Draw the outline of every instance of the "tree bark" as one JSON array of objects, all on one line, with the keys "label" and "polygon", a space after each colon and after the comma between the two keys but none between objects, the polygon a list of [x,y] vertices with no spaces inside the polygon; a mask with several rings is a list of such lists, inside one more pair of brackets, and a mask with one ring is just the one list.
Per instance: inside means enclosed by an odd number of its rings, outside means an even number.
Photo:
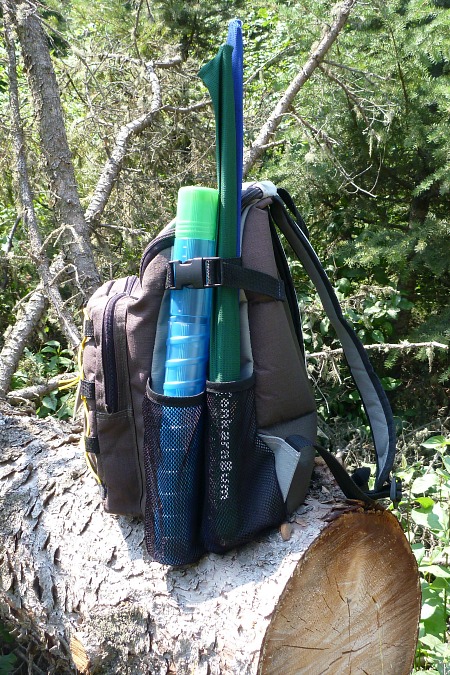
[{"label": "tree bark", "polygon": [[33,645],[35,664],[47,673],[150,674],[305,674],[362,672],[372,674],[407,675],[412,668],[420,608],[420,592],[416,563],[400,526],[392,514],[380,509],[365,511],[359,503],[347,503],[329,487],[314,483],[306,505],[299,510],[294,523],[285,523],[281,529],[256,538],[255,542],[225,555],[206,555],[195,565],[174,569],[150,561],[143,548],[144,534],[142,521],[104,514],[91,477],[78,450],[78,429],[56,421],[21,417],[7,405],[0,403],[0,430],[3,452],[0,461],[0,536],[4,546],[0,555],[0,617],[20,633],[20,640]]},{"label": "tree bark", "polygon": [[153,98],[150,109],[138,118],[122,126],[116,137],[114,148],[103,169],[85,215],[86,221],[90,223],[98,222],[104,210],[120,171],[129,146],[130,139],[150,126],[161,107],[161,94],[159,81],[151,64],[145,64],[152,90]]},{"label": "tree bark", "polygon": [[45,295],[42,289],[37,288],[29,298],[19,318],[14,325],[9,328],[5,337],[5,342],[0,353],[0,398],[4,397],[9,389],[12,377],[17,368],[22,353],[36,327],[43,315],[47,304]]},{"label": "tree bark", "polygon": [[273,141],[273,137],[283,117],[288,111],[294,99],[302,87],[309,79],[324,58],[345,25],[356,0],[344,0],[344,2],[336,4],[332,14],[334,18],[333,23],[326,27],[319,43],[313,46],[309,58],[298,74],[293,79],[275,107],[273,111],[259,132],[256,138],[244,156],[244,165],[243,176],[247,176],[263,153],[267,144]]},{"label": "tree bark", "polygon": [[[12,35],[12,16],[8,5],[4,3],[4,21],[5,41],[8,57],[9,97],[10,103],[12,136],[16,160],[16,169],[18,188],[18,198],[22,217],[28,231],[31,250],[31,258],[35,263],[46,295],[52,304],[60,321],[62,329],[66,335],[70,344],[77,346],[80,341],[78,330],[74,323],[72,318],[66,310],[58,289],[53,282],[52,274],[49,261],[42,242],[33,201],[33,193],[29,178],[25,148],[25,143],[20,112],[20,105],[17,78],[17,72],[14,45]],[[56,257],[54,262],[55,270],[59,263],[59,261]]]},{"label": "tree bark", "polygon": [[36,6],[28,2],[9,0],[2,0],[4,12],[9,14],[16,26],[36,115],[38,120],[42,151],[46,161],[46,168],[51,191],[55,198],[56,222],[64,228],[63,238],[68,258],[77,269],[80,286],[86,297],[90,296],[100,284],[100,279],[89,240],[89,232],[80,201],[75,178],[71,154],[68,143],[57,82],[50,56],[47,38],[37,14]]}]

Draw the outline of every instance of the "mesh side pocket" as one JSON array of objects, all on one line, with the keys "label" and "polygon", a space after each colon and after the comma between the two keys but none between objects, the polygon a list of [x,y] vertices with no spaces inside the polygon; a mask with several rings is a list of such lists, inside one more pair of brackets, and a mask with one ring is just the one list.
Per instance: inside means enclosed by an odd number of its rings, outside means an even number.
[{"label": "mesh side pocket", "polygon": [[172,398],[156,394],[148,390],[143,405],[144,431],[144,456],[147,492],[145,514],[145,539],[149,555],[158,562],[170,565],[182,565],[196,561],[205,552],[200,540],[200,525],[203,500],[203,395],[186,398]]},{"label": "mesh side pocket", "polygon": [[276,475],[274,454],[257,434],[253,379],[245,382],[222,384],[208,384],[206,401],[208,424],[205,449],[206,475],[205,502],[202,526],[203,540],[208,551],[221,552],[251,540],[255,534],[268,528],[278,526],[287,515]]}]

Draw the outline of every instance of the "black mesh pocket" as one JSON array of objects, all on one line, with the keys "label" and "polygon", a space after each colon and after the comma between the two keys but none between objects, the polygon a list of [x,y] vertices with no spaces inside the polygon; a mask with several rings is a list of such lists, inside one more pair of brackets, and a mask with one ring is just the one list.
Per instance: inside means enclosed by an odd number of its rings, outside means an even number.
[{"label": "black mesh pocket", "polygon": [[143,405],[144,429],[144,456],[147,492],[145,514],[145,539],[149,555],[158,562],[171,565],[182,565],[196,561],[204,551],[200,538],[201,511],[203,502],[203,476],[204,472],[203,443],[203,419],[204,395],[182,398],[162,396],[148,390]]},{"label": "black mesh pocket", "polygon": [[205,502],[202,525],[202,534],[206,549],[215,552],[221,552],[250,540],[260,531],[279,525],[286,516],[284,503],[277,480],[273,451],[257,436],[254,389],[253,380],[243,382],[218,384],[208,383],[206,400],[208,421],[206,433],[205,451],[206,475]]}]

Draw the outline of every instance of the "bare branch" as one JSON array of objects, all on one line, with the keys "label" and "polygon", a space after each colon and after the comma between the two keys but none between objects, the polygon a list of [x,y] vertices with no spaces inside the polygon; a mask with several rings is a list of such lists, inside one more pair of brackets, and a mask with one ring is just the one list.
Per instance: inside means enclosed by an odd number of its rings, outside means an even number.
[{"label": "bare branch", "polygon": [[11,379],[16,369],[24,349],[29,340],[31,335],[41,319],[47,306],[46,297],[41,287],[31,294],[31,295],[18,319],[14,325],[10,328],[5,336],[5,341],[0,354],[0,398],[4,397],[10,386]]},{"label": "bare branch", "polygon": [[332,73],[330,69],[326,67],[320,63],[319,68],[325,75],[329,79],[334,82],[343,90],[346,95],[354,104],[364,120],[368,128],[371,126],[370,120],[368,119],[365,111],[362,106],[359,98],[355,94],[348,86],[347,84],[338,78]]},{"label": "bare branch", "polygon": [[21,49],[28,83],[31,91],[34,109],[38,123],[42,152],[45,159],[45,167],[51,190],[55,197],[55,210],[58,223],[66,225],[64,236],[65,251],[72,263],[78,267],[83,291],[87,295],[91,295],[101,283],[89,239],[89,231],[85,221],[77,187],[71,153],[68,142],[58,85],[48,46],[48,37],[44,30],[35,5],[25,0],[0,0],[11,27],[15,25]]},{"label": "bare branch", "polygon": [[211,101],[212,100],[208,99],[189,106],[182,107],[178,107],[170,105],[166,105],[161,108],[161,110],[178,113],[188,113],[203,109],[211,105]]},{"label": "bare branch", "polygon": [[256,70],[252,74],[244,83],[244,86],[249,84],[259,76],[259,74],[271,66],[278,62],[285,56],[293,51],[294,47],[292,44],[276,54],[271,58],[269,59]]},{"label": "bare branch", "polygon": [[[449,345],[437,342],[436,341],[426,342],[411,343],[407,341],[403,341],[399,343],[380,343],[368,345],[364,345],[364,349],[368,351],[377,351],[381,352],[393,350],[400,350],[400,351],[412,349],[442,349],[447,350],[449,349]],[[330,357],[339,356],[343,355],[344,352],[342,348],[337,348],[335,349],[328,349],[318,352],[306,354],[306,359],[326,359]]]},{"label": "bare branch", "polygon": [[120,171],[132,137],[140,133],[145,129],[148,128],[161,108],[161,93],[159,81],[150,63],[146,63],[146,71],[152,88],[153,98],[150,110],[146,112],[138,118],[122,126],[117,135],[115,145],[103,169],[85,214],[86,221],[91,224],[99,220],[104,210]]},{"label": "bare branch", "polygon": [[18,216],[17,216],[13,225],[8,235],[5,246],[4,250],[5,254],[7,254],[11,251],[14,235],[17,228],[22,219],[20,215]]},{"label": "bare branch", "polygon": [[330,60],[324,58],[323,63],[341,69],[346,70],[356,74],[360,75],[366,79],[372,84],[370,78],[375,78],[379,80],[384,81],[388,80],[388,78],[375,73],[369,73],[365,71],[340,63]]},{"label": "bare branch", "polygon": [[147,62],[151,67],[156,68],[167,69],[175,67],[182,64],[183,60],[182,56],[176,56],[170,59],[144,62],[139,58],[134,58],[124,54],[116,53],[100,53],[98,58],[116,60],[123,63],[131,63],[138,66],[147,66]]},{"label": "bare branch", "polygon": [[309,79],[336,40],[340,32],[346,23],[351,10],[357,0],[344,0],[344,2],[335,6],[333,14],[335,18],[331,26],[327,26],[318,45],[313,47],[307,61],[301,70],[291,82],[266,122],[261,129],[257,137],[245,155],[243,175],[247,176],[249,172],[263,153],[263,147],[273,140],[273,136],[277,129],[284,115],[289,109],[295,97],[301,88]]},{"label": "bare branch", "polygon": [[64,373],[50,379],[45,382],[20,389],[10,391],[7,395],[7,400],[9,403],[16,404],[26,400],[39,401],[45,396],[56,390],[69,384],[75,383],[77,377],[77,373]]}]

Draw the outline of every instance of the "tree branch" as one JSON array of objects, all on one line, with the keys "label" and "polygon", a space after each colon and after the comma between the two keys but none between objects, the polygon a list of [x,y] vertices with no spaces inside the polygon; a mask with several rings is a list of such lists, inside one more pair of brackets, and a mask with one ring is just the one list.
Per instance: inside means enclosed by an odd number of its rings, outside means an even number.
[{"label": "tree branch", "polygon": [[323,72],[326,77],[336,84],[343,90],[346,95],[353,103],[358,110],[360,114],[367,126],[367,128],[371,126],[370,122],[361,104],[360,100],[353,91],[351,91],[347,84],[335,76],[331,71],[331,70],[322,64],[320,64],[319,67],[320,71]]},{"label": "tree branch", "polygon": [[69,148],[58,86],[48,47],[48,38],[43,28],[35,5],[24,0],[1,0],[10,26],[15,25],[19,39],[27,77],[32,96],[33,104],[38,123],[42,151],[45,158],[46,170],[51,190],[55,198],[55,208],[57,221],[64,226],[64,245],[70,261],[77,266],[82,290],[88,296],[92,294],[100,284],[100,279],[89,240],[89,232],[85,221],[76,183],[71,153]]},{"label": "tree branch", "polygon": [[47,304],[45,295],[41,287],[31,295],[14,325],[9,328],[5,336],[5,341],[0,354],[0,398],[4,397],[9,389],[12,377],[17,368],[20,358],[29,339],[43,315]]},{"label": "tree branch", "polygon": [[152,88],[153,98],[150,110],[145,113],[138,118],[122,126],[117,135],[115,145],[108,160],[103,169],[85,214],[86,221],[91,224],[98,222],[101,217],[123,164],[131,138],[148,128],[161,108],[161,93],[159,81],[151,65],[147,62],[146,71]]},{"label": "tree branch", "polygon": [[[432,349],[441,349],[448,350],[450,346],[445,344],[434,341],[428,342],[411,343],[407,341],[403,341],[399,343],[380,343],[368,345],[364,345],[364,349],[368,351],[383,351],[417,349],[425,348]],[[329,357],[344,355],[344,352],[342,348],[338,348],[334,349],[328,349],[318,352],[306,354],[306,359],[325,359]]]},{"label": "tree branch", "polygon": [[65,373],[54,377],[43,383],[8,392],[7,397],[7,401],[12,404],[16,404],[25,401],[23,400],[40,401],[45,396],[65,385],[73,382],[77,376],[77,373]]},{"label": "tree branch", "polygon": [[52,282],[52,273],[49,266],[49,262],[42,245],[38,224],[33,202],[33,195],[28,172],[25,150],[25,144],[20,113],[20,105],[17,78],[17,72],[14,42],[12,36],[12,25],[13,17],[8,0],[2,0],[4,25],[5,42],[8,58],[9,94],[13,143],[16,157],[16,168],[18,184],[19,198],[23,219],[28,231],[32,254],[43,286],[43,291],[52,304],[57,314],[64,332],[69,341],[74,346],[78,346],[80,339],[78,330],[71,317],[64,308],[64,304],[58,289]]},{"label": "tree branch", "polygon": [[345,25],[356,0],[346,0],[341,4],[336,5],[333,13],[335,17],[332,25],[326,28],[318,45],[313,47],[307,61],[297,76],[293,79],[249,149],[245,154],[243,175],[246,176],[264,152],[264,147],[270,142],[281,121],[283,116],[289,109],[295,97],[301,88],[309,79],[336,40],[339,34]]}]

